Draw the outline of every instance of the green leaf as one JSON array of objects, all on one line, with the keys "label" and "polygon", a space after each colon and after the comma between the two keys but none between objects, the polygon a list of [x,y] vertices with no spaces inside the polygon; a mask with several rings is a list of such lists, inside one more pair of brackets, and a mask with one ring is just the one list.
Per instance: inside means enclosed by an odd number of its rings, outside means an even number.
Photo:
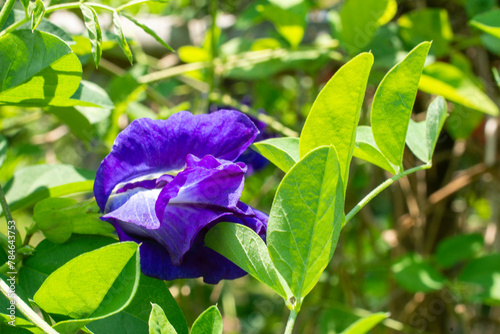
[{"label": "green leaf", "polygon": [[379,312],[381,313],[376,313],[364,318],[362,318],[355,322],[342,332],[342,334],[364,334],[368,332],[377,325],[384,320],[389,317],[389,313]]},{"label": "green leaf", "polygon": [[445,123],[447,133],[455,140],[460,139],[465,139],[469,138],[476,128],[481,124],[484,117],[484,114],[476,110],[468,108],[458,104],[455,104],[453,110],[447,120],[446,125]]},{"label": "green leaf", "polygon": [[439,243],[435,254],[436,260],[439,265],[444,268],[450,268],[462,261],[472,259],[482,251],[484,246],[484,240],[482,236],[478,234],[470,234],[466,235],[459,235],[447,238]]},{"label": "green leaf", "polygon": [[253,148],[262,155],[283,171],[287,173],[298,160],[299,162],[299,138],[284,137],[286,138],[273,138],[254,143]]},{"label": "green leaf", "polygon": [[151,29],[145,25],[141,23],[131,16],[121,13],[122,17],[123,16],[132,22],[139,27],[145,32],[151,36],[162,45],[169,50],[173,52],[175,51],[164,41]]},{"label": "green leaf", "polygon": [[473,299],[479,299],[488,304],[498,305],[500,301],[500,254],[494,253],[473,260],[466,266],[458,279],[462,282],[468,283],[480,289],[477,290],[467,289],[467,294],[473,294]]},{"label": "green leaf", "polygon": [[347,183],[350,163],[355,144],[355,136],[370,70],[374,60],[371,53],[363,53],[353,59],[339,69],[318,95],[308,115],[300,137],[299,150],[301,158],[316,147],[333,145],[337,152],[341,171],[342,181],[346,187]]},{"label": "green leaf", "polygon": [[430,52],[438,57],[442,57],[448,55],[450,50],[450,43],[453,39],[453,31],[451,27],[446,9],[438,8],[429,8],[425,9],[413,11],[400,17],[397,22],[399,26],[400,38],[411,48],[425,41],[432,41],[432,46]]},{"label": "green leaf", "polygon": [[398,284],[408,291],[411,292],[429,292],[442,289],[446,280],[437,270],[419,256],[415,254],[410,254],[404,256],[395,263],[393,265],[391,269]]},{"label": "green leaf", "polygon": [[111,110],[102,108],[86,107],[77,107],[53,107],[48,110],[51,114],[55,115],[60,121],[68,126],[73,134],[85,142],[90,142],[92,138],[100,134],[99,122],[105,121],[111,114]]},{"label": "green leaf", "polygon": [[110,316],[117,313],[128,306],[135,294],[139,282],[140,268],[138,243],[130,242],[124,242],[109,245],[74,258],[52,273],[44,282],[34,296],[34,300],[45,312],[67,316],[78,320],[68,320],[60,322],[54,325],[54,329],[63,333],[76,333],[79,329],[92,321]]},{"label": "green leaf", "polygon": [[131,64],[133,63],[133,56],[129,46],[123,33],[121,21],[120,17],[118,13],[119,12],[114,11],[113,14],[113,21],[116,38],[121,48]]},{"label": "green leaf", "polygon": [[497,3],[497,1],[495,0],[466,0],[462,1],[465,2],[465,7],[468,17],[473,17],[476,15],[493,9]]},{"label": "green leaf", "polygon": [[292,48],[296,49],[302,40],[304,34],[306,21],[307,5],[304,1],[291,8],[285,9],[275,5],[259,5],[257,8],[262,15],[273,23],[281,36],[290,44]]},{"label": "green leaf", "polygon": [[82,254],[110,244],[118,241],[116,239],[100,236],[95,236],[73,235],[65,244],[56,244],[46,239],[41,241],[36,247],[35,252],[30,256],[23,260],[23,265],[20,269],[19,274],[19,286],[25,290],[31,299],[45,280],[51,273],[62,266],[70,260]]},{"label": "green leaf", "polygon": [[163,310],[158,304],[152,303],[152,308],[149,320],[149,334],[177,334],[175,328],[171,325],[166,316]]},{"label": "green leaf", "polygon": [[111,236],[115,229],[112,225],[100,219],[99,209],[94,200],[78,203],[76,200],[68,198],[48,198],[39,202],[34,209],[33,220],[36,222],[37,226],[47,239],[55,243],[62,243],[67,241],[73,233],[82,234],[94,234]]},{"label": "green leaf", "polygon": [[469,22],[471,26],[478,28],[482,31],[487,33],[500,39],[500,9],[496,9],[474,16],[472,20]]},{"label": "green leaf", "polygon": [[349,53],[357,53],[369,44],[375,35],[378,28],[391,20],[397,12],[397,2],[394,0],[348,0],[343,7],[340,14],[341,25],[340,38],[342,43]]},{"label": "green leaf", "polygon": [[38,26],[43,18],[45,14],[45,6],[42,0],[36,0],[35,2],[31,2],[28,7],[28,15],[31,21],[31,30],[34,31]]},{"label": "green leaf", "polygon": [[[109,109],[113,109],[114,105],[110,98],[105,90],[96,84],[90,81],[82,80],[76,92],[72,95],[70,100],[66,103],[60,106],[76,106],[93,107],[97,107]],[[106,112],[102,111],[104,113]]]},{"label": "green leaf", "polygon": [[188,330],[186,321],[178,305],[172,296],[165,282],[157,279],[141,275],[139,286],[136,295],[130,304],[122,311],[110,317],[92,322],[86,327],[95,333],[147,333],[149,328],[148,324],[150,313],[151,302],[158,304],[165,312],[169,321],[179,334],[188,334]]},{"label": "green leaf", "polygon": [[[21,4],[22,3],[24,10],[25,17],[29,17],[28,13],[28,9],[30,4],[30,0],[20,0]],[[4,26],[8,26],[7,24]],[[4,27],[0,27],[0,29],[2,28]]]},{"label": "green leaf", "polygon": [[210,61],[211,57],[210,53],[206,50],[206,49],[194,46],[187,45],[179,48],[177,54],[178,52],[179,59],[186,63],[190,63]]},{"label": "green leaf", "polygon": [[428,42],[424,42],[416,47],[399,63],[388,72],[378,87],[373,100],[371,115],[371,119],[372,129],[375,141],[380,150],[394,166],[401,166],[402,162],[408,125],[416,96],[417,92],[418,84],[422,71],[423,66],[431,44]]},{"label": "green leaf", "polygon": [[2,166],[6,158],[7,152],[8,143],[5,137],[3,137],[0,133],[0,167]]},{"label": "green leaf", "polygon": [[375,142],[371,128],[368,126],[358,126],[356,133],[356,139],[353,154],[356,157],[362,159],[382,168],[394,175],[397,173],[395,168],[380,151]]},{"label": "green leaf", "polygon": [[[90,171],[63,164],[55,164],[53,165],[37,165],[26,167],[16,172],[11,180],[6,183],[4,187],[7,201],[12,211],[30,206],[47,197],[58,197],[66,195],[84,192],[89,192],[93,190],[93,181],[95,178],[95,172]],[[3,211],[0,212],[3,216]]]},{"label": "green leaf", "polygon": [[427,157],[428,161],[431,161],[441,130],[447,117],[447,105],[445,100],[441,97],[436,97],[429,106],[426,117],[426,139],[428,155]]},{"label": "green leaf", "polygon": [[314,286],[333,255],[340,232],[344,215],[344,200],[343,185],[340,173],[340,168],[335,148],[331,146],[317,148],[304,157],[286,174],[277,191],[270,213],[267,236],[268,247],[272,259],[276,267],[287,283],[300,305],[303,298]]},{"label": "green leaf", "polygon": [[287,300],[290,296],[285,292],[278,273],[269,255],[267,247],[262,238],[249,228],[238,224],[222,222],[210,229],[205,238],[205,245],[221,254],[254,277],[271,288],[277,293]]},{"label": "green leaf", "polygon": [[0,59],[3,59],[0,63],[0,104],[14,105],[32,107],[40,107],[50,105],[58,105],[68,100],[77,89],[81,79],[82,67],[77,57],[66,43],[56,36],[41,31],[19,30],[0,37]]},{"label": "green leaf", "polygon": [[416,122],[410,119],[406,139],[406,143],[415,156],[422,161],[426,163],[429,162],[428,157],[429,156],[427,143],[426,138],[426,134],[427,128],[426,121]]},{"label": "green leaf", "polygon": [[194,322],[191,330],[191,334],[222,334],[223,326],[222,317],[217,307],[218,306],[211,306],[200,315]]},{"label": "green leaf", "polygon": [[[49,33],[58,37],[69,45],[74,42],[70,34],[65,31],[50,21],[44,18],[42,18],[40,23],[37,28],[37,30]],[[29,17],[27,13],[27,6],[26,8],[26,12],[24,11],[13,9],[10,13],[3,27],[7,27],[17,22],[23,20],[27,17]],[[21,30],[25,29],[27,30],[31,29],[31,22],[27,22],[16,29],[17,30]],[[26,1],[27,5],[28,6],[30,1]]]},{"label": "green leaf", "polygon": [[98,20],[97,14],[93,8],[82,3],[81,2],[80,7],[91,44],[93,59],[97,69],[101,58],[102,52],[102,34],[100,26]]},{"label": "green leaf", "polygon": [[146,3],[152,2],[161,3],[167,3],[170,1],[168,0],[132,0],[116,8],[116,11],[121,11],[127,8],[129,8]]},{"label": "green leaf", "polygon": [[419,85],[419,89],[428,93],[442,96],[447,100],[460,104],[466,107],[474,109],[490,115],[496,116],[499,112],[498,108],[492,100],[462,71],[456,67],[450,64],[441,62],[436,62],[426,67],[425,66]]}]

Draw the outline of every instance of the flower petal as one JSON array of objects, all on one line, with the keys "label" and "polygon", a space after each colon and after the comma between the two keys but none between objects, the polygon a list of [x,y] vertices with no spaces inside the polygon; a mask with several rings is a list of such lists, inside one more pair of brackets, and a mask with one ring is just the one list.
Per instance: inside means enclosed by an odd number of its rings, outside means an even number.
[{"label": "flower petal", "polygon": [[[221,255],[205,246],[204,245],[204,238],[208,229],[216,224],[216,222],[202,230],[196,237],[191,248],[184,256],[182,262],[178,265],[173,264],[167,250],[155,241],[148,239],[144,239],[135,235],[126,233],[119,225],[115,223],[116,230],[121,241],[133,241],[141,244],[140,248],[141,262],[141,270],[145,275],[157,278],[163,280],[171,280],[185,278],[192,278],[203,277],[204,283],[216,284],[223,279],[235,279],[244,276],[246,272]],[[255,218],[250,218],[240,219],[230,216],[223,217],[219,221],[229,221],[245,225],[253,229],[258,233],[260,232],[254,228],[260,229],[265,231],[265,227],[268,217],[262,214],[265,222]]]},{"label": "flower petal", "polygon": [[[245,214],[246,212],[241,209],[239,200],[244,184],[244,170],[238,164],[230,163],[218,167],[214,169],[206,169],[201,167],[189,168],[179,174],[168,184],[162,190],[156,203],[156,214],[161,223],[160,234],[173,263],[177,265],[181,262],[184,255],[191,247],[199,231],[220,217],[234,213]],[[254,214],[253,211],[248,213]]]},{"label": "flower petal", "polygon": [[201,157],[209,154],[217,158],[234,161],[253,141],[258,134],[258,130],[249,118],[240,112],[228,110],[222,110],[211,114],[195,116],[188,112],[181,112],[173,115],[167,120],[138,119],[133,122],[117,136],[111,152],[102,162],[98,170],[94,186],[94,192],[98,206],[104,210],[109,196],[118,184],[130,181],[150,174],[163,173],[183,168],[186,163],[186,157],[190,154]]},{"label": "flower petal", "polygon": [[[113,195],[108,202],[107,209],[108,213],[102,216],[103,220],[115,219],[148,230],[154,230],[160,228],[160,222],[155,212],[155,203],[162,189],[156,189],[134,188],[134,189],[118,194]],[[147,235],[147,231],[143,231],[142,235]],[[130,228],[134,228],[132,225]]]}]

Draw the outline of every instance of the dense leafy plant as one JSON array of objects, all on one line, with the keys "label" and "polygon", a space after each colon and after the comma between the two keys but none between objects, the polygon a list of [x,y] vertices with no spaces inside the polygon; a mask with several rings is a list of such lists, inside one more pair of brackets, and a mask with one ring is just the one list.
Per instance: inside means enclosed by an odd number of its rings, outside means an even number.
[{"label": "dense leafy plant", "polygon": [[[466,18],[467,36],[450,22],[449,8],[423,8],[408,11],[406,1],[349,0],[341,5],[310,1],[251,1],[243,10],[235,3],[200,2],[195,5],[138,0],[122,4],[114,3],[21,1],[20,11],[8,0],[0,12],[0,131],[0,180],[8,182],[0,188],[1,212],[7,220],[6,234],[0,234],[0,317],[0,331],[26,333],[216,333],[239,331],[230,321],[236,319],[235,296],[265,295],[276,307],[265,317],[280,315],[283,304],[290,310],[286,326],[278,317],[264,325],[244,326],[253,313],[244,309],[243,331],[281,331],[366,333],[382,322],[386,327],[405,332],[426,330],[436,316],[425,317],[408,302],[404,308],[384,301],[389,276],[418,305],[430,295],[430,309],[454,302],[456,314],[464,313],[462,302],[494,309],[498,302],[499,253],[484,251],[493,226],[486,232],[466,228],[441,235],[444,205],[438,210],[426,231],[426,209],[451,195],[446,183],[425,203],[422,176],[425,170],[442,175],[433,165],[434,151],[443,153],[443,126],[455,143],[446,182],[460,163],[460,145],[477,135],[478,126],[486,116],[484,160],[474,175],[485,175],[497,162],[495,130],[499,99],[491,80],[484,85],[475,75],[470,59],[461,52],[470,47],[483,56],[500,54],[499,13],[493,1],[453,1]],[[230,199],[270,213],[261,217],[244,204],[229,205],[223,213],[209,201],[194,202],[218,212],[217,219],[208,220],[190,237],[177,225],[178,237],[150,228],[146,213],[162,222],[170,199],[180,196],[170,207],[193,204],[180,195],[192,185],[204,196],[213,175],[226,180],[233,176],[234,189],[224,183]],[[142,9],[153,13],[182,14],[187,21],[199,18],[194,8],[210,13],[211,24],[198,45],[176,45],[173,36],[169,43],[134,14]],[[161,53],[175,49],[183,64],[169,67],[170,54],[158,62],[125,34],[127,20],[165,47]],[[165,283],[159,279],[203,277],[209,283],[242,275],[241,268],[254,278],[238,292],[223,283],[207,293],[207,286],[193,279]],[[70,10],[80,17],[86,33],[73,36],[47,18],[52,13]],[[398,198],[375,198],[385,189],[400,180],[411,217],[400,211],[394,216],[389,207],[397,207]],[[492,208],[486,199],[465,193],[477,220],[489,218]],[[321,8],[328,8],[326,35],[318,34],[312,44],[308,28]],[[236,20],[237,36],[216,26],[218,13],[243,11]],[[182,256],[209,246],[211,257],[183,261]],[[176,220],[201,222],[207,213],[192,214],[179,210]],[[139,178],[167,169],[171,172],[164,183]],[[129,208],[108,198],[132,190]],[[189,178],[191,173],[206,173],[206,189]],[[409,246],[400,247],[408,236],[398,228],[414,224]],[[8,311],[13,299],[19,311],[14,323]],[[372,202],[376,201],[373,218],[363,217]],[[35,222],[20,233],[20,221]],[[192,289],[198,300],[182,300]],[[120,221],[142,227],[128,231]],[[221,294],[224,322],[217,303]],[[187,248],[174,256],[173,246]],[[457,207],[465,200],[459,196],[453,205]],[[377,312],[358,310],[359,304]],[[167,248],[154,257],[157,247]],[[96,175],[97,164],[107,154]],[[227,108],[241,111],[214,112]],[[140,188],[155,192],[154,198]],[[249,91],[253,101],[244,101]],[[336,298],[348,306],[334,304]]]}]

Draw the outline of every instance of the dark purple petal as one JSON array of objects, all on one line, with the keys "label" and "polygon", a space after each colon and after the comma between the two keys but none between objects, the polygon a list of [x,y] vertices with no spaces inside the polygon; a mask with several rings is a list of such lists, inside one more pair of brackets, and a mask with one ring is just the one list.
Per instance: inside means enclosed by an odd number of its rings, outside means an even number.
[{"label": "dark purple petal", "polygon": [[162,225],[157,232],[161,235],[164,244],[171,257],[172,262],[177,265],[181,262],[184,255],[190,248],[198,233],[205,227],[217,219],[235,212],[243,215],[250,212],[239,209],[239,201],[244,183],[244,171],[238,164],[230,163],[231,164],[220,165],[214,169],[207,169],[200,167],[189,168],[179,174],[168,184],[162,190],[156,203],[156,214]]},{"label": "dark purple petal", "polygon": [[[142,243],[140,247],[141,263],[141,270],[145,275],[164,280],[171,280],[185,278],[192,278],[203,277],[204,283],[216,284],[223,279],[235,279],[244,276],[246,272],[221,255],[210,249],[204,245],[204,238],[207,232],[215,223],[204,229],[197,235],[190,250],[184,256],[182,262],[178,265],[173,264],[167,250],[155,241],[148,239],[123,231],[119,224],[115,224],[116,230],[121,241],[133,241],[138,243]],[[243,224],[253,229],[257,233],[265,231],[265,225],[267,221],[267,216],[263,215],[265,221],[261,221],[256,218],[248,218],[240,219],[230,216],[220,218],[220,221],[228,221]]]},{"label": "dark purple petal", "polygon": [[131,190],[135,188],[153,189],[157,187],[157,180],[143,180],[141,181],[128,183],[126,184],[121,188],[116,191],[117,194],[127,192],[125,191]]},{"label": "dark purple petal", "polygon": [[162,174],[181,169],[186,165],[186,157],[190,154],[200,157],[211,155],[219,159],[234,160],[250,145],[258,134],[258,130],[248,117],[238,111],[222,110],[211,114],[195,116],[188,112],[181,112],[173,115],[167,120],[138,119],[133,122],[117,136],[110,154],[103,161],[98,169],[94,187],[94,192],[98,206],[104,211],[109,196],[117,185],[151,174]]}]

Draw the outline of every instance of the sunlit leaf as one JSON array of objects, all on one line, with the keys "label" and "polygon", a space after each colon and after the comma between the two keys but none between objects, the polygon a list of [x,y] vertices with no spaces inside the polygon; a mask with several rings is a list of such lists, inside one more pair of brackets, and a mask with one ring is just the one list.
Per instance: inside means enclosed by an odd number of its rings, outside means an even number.
[{"label": "sunlit leaf", "polygon": [[390,315],[387,313],[379,312],[381,313],[376,313],[366,317],[360,319],[344,330],[341,334],[364,334],[368,332],[377,325],[384,320]]},{"label": "sunlit leaf", "polygon": [[496,9],[474,16],[472,20],[470,21],[470,25],[474,26],[482,31],[487,33],[500,39],[500,9]]},{"label": "sunlit leaf", "polygon": [[166,48],[171,51],[174,52],[174,50],[164,41],[151,29],[147,26],[143,24],[138,21],[133,17],[132,16],[121,13],[119,14],[125,17],[139,27],[145,32],[151,36],[158,42]]},{"label": "sunlit leaf", "polygon": [[[69,45],[74,44],[74,42],[70,34],[69,34],[61,28],[47,19],[43,18],[36,29],[40,31],[47,32],[60,38]],[[13,9],[8,16],[3,28],[7,27],[19,21],[23,20],[27,17],[29,17],[28,14],[21,10]],[[17,30],[31,29],[31,22],[27,22],[16,29]],[[28,6],[30,1],[26,1],[27,5]]]},{"label": "sunlit leaf", "polygon": [[297,48],[301,41],[304,35],[306,20],[307,5],[306,2],[302,2],[293,7],[285,9],[275,5],[262,5],[258,6],[258,9],[264,17],[272,22],[282,37],[288,41],[292,48]]},{"label": "sunlit leaf", "polygon": [[299,138],[286,138],[273,138],[254,143],[253,146],[255,150],[266,158],[283,171],[287,173],[299,159]]},{"label": "sunlit leaf", "polygon": [[119,14],[115,11],[114,13],[113,11],[113,19],[114,29],[116,36],[116,38],[121,48],[131,64],[133,63],[133,56],[129,46],[123,33],[123,31],[121,21]]},{"label": "sunlit leaf", "polygon": [[175,328],[178,334],[188,334],[188,330],[186,322],[181,310],[175,300],[172,296],[165,282],[157,279],[141,275],[139,286],[134,298],[130,304],[125,309],[118,313],[107,318],[95,321],[87,325],[88,329],[95,333],[148,333],[151,302],[158,304],[165,312],[171,325]]},{"label": "sunlit leaf", "polygon": [[[66,103],[61,103],[61,106],[71,106],[94,107],[98,107],[103,108],[110,109],[114,108],[114,105],[110,98],[105,90],[96,84],[90,81],[82,80],[77,90]],[[101,111],[104,113],[106,111]]]},{"label": "sunlit leaf", "polygon": [[447,268],[451,267],[457,264],[461,261],[472,259],[482,251],[484,246],[484,238],[479,234],[468,234],[466,235],[459,235],[447,238],[443,240],[439,243],[435,254],[437,263],[442,267]]},{"label": "sunlit leaf", "polygon": [[446,278],[436,270],[433,266],[416,254],[409,254],[399,259],[391,268],[395,278],[399,285],[409,292],[430,292],[443,288],[446,281]]},{"label": "sunlit leaf", "polygon": [[362,159],[380,167],[386,170],[394,175],[397,174],[395,168],[380,151],[375,142],[371,128],[367,126],[358,126],[356,133],[356,139],[353,154],[356,157]]},{"label": "sunlit leaf", "polygon": [[127,8],[129,8],[143,4],[152,2],[167,3],[170,1],[168,0],[132,0],[116,8],[117,11],[121,11]]},{"label": "sunlit leaf", "polygon": [[459,276],[459,280],[462,282],[468,283],[477,288],[476,290],[469,288],[466,292],[467,295],[472,295],[471,298],[476,301],[482,301],[488,304],[497,305],[500,301],[500,253],[493,253],[473,260],[467,265]]},{"label": "sunlit leaf", "polygon": [[0,134],[0,167],[2,166],[6,158],[8,144],[6,138],[4,137]]},{"label": "sunlit leaf", "polygon": [[445,99],[482,112],[493,116],[498,115],[499,111],[495,104],[475,83],[470,80],[466,74],[456,67],[450,64],[441,62],[436,62],[424,68],[424,70],[419,85],[419,89],[428,93],[443,96]]},{"label": "sunlit leaf", "polygon": [[482,121],[485,116],[484,114],[474,109],[468,108],[458,104],[455,104],[452,112],[447,120],[445,125],[447,133],[455,140],[460,139],[465,139],[469,138],[475,129],[480,125]]},{"label": "sunlit leaf", "polygon": [[437,97],[429,106],[427,111],[426,122],[426,140],[428,156],[427,157],[428,161],[431,161],[441,130],[447,117],[447,105],[445,100],[441,97]]},{"label": "sunlit leaf", "polygon": [[222,317],[217,307],[218,306],[211,306],[200,315],[193,324],[191,331],[191,334],[222,334],[223,330],[223,326]]},{"label": "sunlit leaf", "polygon": [[412,11],[400,17],[397,22],[400,28],[399,32],[402,39],[408,46],[412,48],[420,43],[427,41],[432,41],[431,53],[439,57],[445,56],[449,53],[450,43],[453,39],[453,32],[449,20],[447,10],[438,8],[428,8],[414,11]]},{"label": "sunlit leaf", "polygon": [[350,53],[355,53],[360,51],[370,43],[379,27],[385,24],[393,18],[397,11],[397,2],[394,0],[347,0],[340,13],[341,27],[340,36],[342,43]]},{"label": "sunlit leaf", "polygon": [[429,156],[427,143],[426,138],[426,132],[427,130],[426,121],[416,122],[410,119],[406,139],[406,143],[415,156],[419,159],[424,162],[428,162],[428,156]]},{"label": "sunlit leaf", "polygon": [[309,153],[291,168],[280,184],[275,197],[270,214],[267,235],[267,239],[270,255],[276,267],[287,283],[299,303],[302,299],[316,284],[321,274],[328,264],[335,249],[342,225],[344,214],[344,195],[339,163],[335,149],[331,146],[318,148]]},{"label": "sunlit leaf", "polygon": [[81,77],[82,70],[80,62],[75,54],[71,51],[70,47],[59,38],[50,34],[41,31],[19,30],[0,37],[0,58],[3,62],[0,62],[0,105],[4,104],[24,106],[35,106],[40,107],[50,105],[59,105],[65,103],[77,90]]},{"label": "sunlit leaf", "polygon": [[379,149],[390,162],[396,166],[401,167],[408,125],[416,96],[419,81],[427,54],[430,47],[430,42],[424,42],[411,51],[405,58],[388,72],[378,87],[373,100],[371,115],[371,120],[373,135]]},{"label": "sunlit leaf", "polygon": [[98,236],[73,235],[65,244],[56,244],[46,239],[43,240],[37,245],[34,253],[23,260],[23,265],[19,271],[19,286],[23,288],[29,295],[31,299],[45,280],[50,274],[70,260],[82,254],[110,244],[118,241],[110,237]]},{"label": "sunlit leaf", "polygon": [[227,258],[261,282],[265,284],[286,299],[289,298],[282,285],[275,267],[270,257],[265,242],[254,231],[247,227],[242,225],[231,223],[219,223],[209,230],[205,238],[205,242],[207,246],[221,254]]},{"label": "sunlit leaf", "polygon": [[152,308],[149,320],[149,334],[177,334],[176,330],[170,323],[166,316],[164,310],[158,305],[152,302]]},{"label": "sunlit leaf", "polygon": [[194,46],[187,45],[179,48],[177,54],[178,52],[179,59],[186,63],[191,63],[209,61],[211,58],[210,54],[206,49]]},{"label": "sunlit leaf", "polygon": [[6,198],[12,211],[30,206],[47,197],[55,197],[84,192],[92,191],[93,187],[93,181],[95,177],[95,172],[76,168],[72,166],[63,164],[56,164],[52,165],[36,165],[23,168],[16,172],[11,180],[6,183],[4,189],[6,194]]},{"label": "sunlit leaf", "polygon": [[317,147],[333,145],[337,152],[341,171],[342,181],[346,186],[348,177],[350,163],[355,144],[355,136],[370,70],[374,60],[371,53],[363,53],[350,61],[338,70],[318,95],[309,113],[301,134],[299,146],[300,157],[304,157],[309,152]]},{"label": "sunlit leaf", "polygon": [[36,0],[35,2],[31,2],[28,7],[28,14],[31,21],[31,28],[33,32],[38,26],[42,20],[45,14],[45,6],[42,0]]},{"label": "sunlit leaf", "polygon": [[87,31],[91,44],[91,48],[94,61],[97,69],[101,58],[102,52],[102,34],[101,29],[99,23],[97,14],[93,8],[82,3],[81,2],[80,7],[84,20]]},{"label": "sunlit leaf", "polygon": [[131,242],[123,242],[109,245],[104,247],[81,255],[71,260],[51,274],[36,293],[33,299],[45,312],[67,316],[76,320],[67,320],[57,323],[54,327],[58,332],[69,333],[75,332],[80,328],[92,321],[110,316],[124,309],[130,302],[134,296],[139,282],[140,270],[138,244]]},{"label": "sunlit leaf", "polygon": [[70,198],[47,198],[37,204],[34,209],[33,220],[36,222],[37,226],[47,239],[55,243],[62,243],[67,241],[73,233],[84,234],[90,234],[111,235],[115,228],[110,224],[100,219],[99,209],[94,201],[88,201],[79,203],[75,200]]}]

